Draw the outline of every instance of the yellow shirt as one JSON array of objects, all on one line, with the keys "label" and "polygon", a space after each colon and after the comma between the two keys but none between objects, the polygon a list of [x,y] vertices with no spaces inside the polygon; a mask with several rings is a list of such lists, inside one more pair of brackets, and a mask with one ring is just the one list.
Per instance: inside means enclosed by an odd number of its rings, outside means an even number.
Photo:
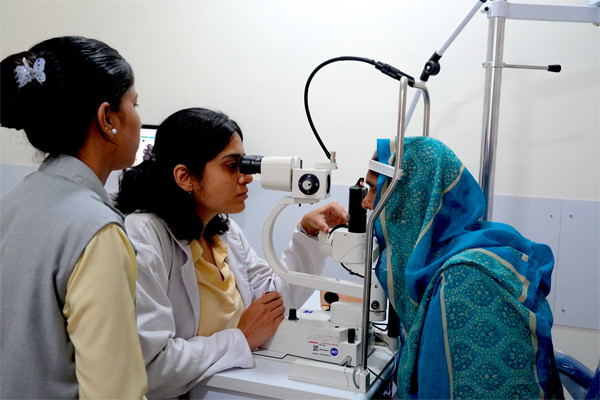
[{"label": "yellow shirt", "polygon": [[136,318],[134,305],[136,286],[137,265],[134,251],[122,228],[115,224],[109,224],[98,232],[86,247],[79,259],[68,281],[65,304],[62,312],[67,321],[67,331],[75,348],[76,375],[79,385],[79,398],[142,398],[147,390],[147,378],[136,326]]},{"label": "yellow shirt", "polygon": [[192,241],[190,245],[194,262],[200,297],[200,319],[197,336],[209,336],[216,332],[231,328],[236,328],[243,312],[244,306],[241,296],[236,286],[234,276],[225,260],[229,251],[226,244],[216,235],[213,239],[212,251],[216,266],[202,259],[203,250],[197,240]]}]

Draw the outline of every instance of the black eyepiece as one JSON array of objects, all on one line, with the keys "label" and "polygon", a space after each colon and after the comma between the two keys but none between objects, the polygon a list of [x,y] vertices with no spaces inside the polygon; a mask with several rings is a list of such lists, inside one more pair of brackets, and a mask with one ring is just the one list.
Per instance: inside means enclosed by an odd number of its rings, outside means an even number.
[{"label": "black eyepiece", "polygon": [[365,180],[362,178],[357,181],[355,185],[349,188],[349,204],[348,208],[349,214],[348,227],[348,231],[354,233],[366,233],[366,221],[367,223],[366,210],[362,206],[362,202],[368,191],[360,182]]},{"label": "black eyepiece", "polygon": [[239,169],[242,174],[260,174],[261,170],[261,163],[263,156],[257,155],[245,155],[241,157],[239,165]]}]

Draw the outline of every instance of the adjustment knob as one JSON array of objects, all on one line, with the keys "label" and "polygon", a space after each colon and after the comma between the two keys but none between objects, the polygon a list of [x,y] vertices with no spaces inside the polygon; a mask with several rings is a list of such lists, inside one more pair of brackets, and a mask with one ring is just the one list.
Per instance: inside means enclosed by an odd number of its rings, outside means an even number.
[{"label": "adjustment knob", "polygon": [[298,182],[299,189],[303,194],[308,195],[313,195],[319,190],[320,184],[318,177],[313,174],[308,173],[301,176]]},{"label": "adjustment knob", "polygon": [[298,320],[295,308],[291,308],[289,311],[288,320]]}]

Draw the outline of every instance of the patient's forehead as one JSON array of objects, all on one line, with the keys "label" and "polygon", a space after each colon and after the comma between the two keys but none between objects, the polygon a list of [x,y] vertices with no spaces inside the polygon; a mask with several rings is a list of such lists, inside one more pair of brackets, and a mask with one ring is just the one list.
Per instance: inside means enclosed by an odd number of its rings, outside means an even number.
[{"label": "patient's forehead", "polygon": [[365,178],[365,183],[371,186],[376,186],[377,184],[378,176],[379,174],[378,173],[371,170],[369,170],[366,175]]}]

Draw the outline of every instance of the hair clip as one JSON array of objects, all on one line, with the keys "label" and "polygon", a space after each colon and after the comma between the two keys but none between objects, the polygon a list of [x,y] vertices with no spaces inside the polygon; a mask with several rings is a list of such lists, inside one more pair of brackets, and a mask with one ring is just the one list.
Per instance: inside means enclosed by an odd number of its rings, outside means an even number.
[{"label": "hair clip", "polygon": [[46,80],[46,76],[44,72],[45,62],[45,58],[37,58],[33,66],[34,67],[30,67],[26,59],[27,58],[22,58],[23,64],[16,67],[14,72],[18,85],[18,89],[24,86],[35,78],[40,84]]},{"label": "hair clip", "polygon": [[153,152],[153,145],[149,143],[143,151],[143,161],[156,161],[156,158]]}]

